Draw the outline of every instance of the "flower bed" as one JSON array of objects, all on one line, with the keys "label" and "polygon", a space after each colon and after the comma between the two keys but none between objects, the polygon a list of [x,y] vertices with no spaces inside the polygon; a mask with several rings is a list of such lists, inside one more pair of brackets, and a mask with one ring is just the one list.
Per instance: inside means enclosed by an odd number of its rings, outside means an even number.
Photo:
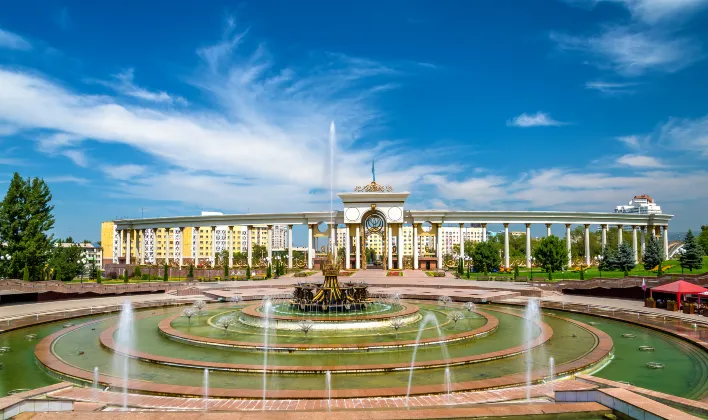
[{"label": "flower bed", "polygon": [[445,273],[441,271],[425,271],[426,275],[430,277],[445,277]]},{"label": "flower bed", "polygon": [[338,275],[341,276],[351,276],[356,272],[352,271],[340,271]]},{"label": "flower bed", "polygon": [[402,271],[388,271],[386,276],[389,277],[398,277],[403,276],[403,275]]}]

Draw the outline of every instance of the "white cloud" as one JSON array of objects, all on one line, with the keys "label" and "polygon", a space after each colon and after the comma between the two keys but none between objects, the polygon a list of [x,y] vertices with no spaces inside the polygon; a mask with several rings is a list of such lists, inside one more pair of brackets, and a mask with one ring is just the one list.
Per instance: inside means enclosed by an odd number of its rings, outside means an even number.
[{"label": "white cloud", "polygon": [[625,5],[635,19],[651,24],[655,24],[670,19],[686,16],[708,5],[708,0],[610,0],[621,3]]},{"label": "white cloud", "polygon": [[9,31],[4,30],[0,27],[0,48],[4,48],[16,50],[22,50],[24,51],[32,49],[31,43],[19,35]]},{"label": "white cloud", "polygon": [[689,38],[676,38],[657,31],[646,31],[628,27],[609,27],[598,34],[589,37],[552,33],[550,38],[563,50],[579,51],[593,56],[597,66],[611,69],[625,76],[639,76],[649,71],[676,72],[688,66],[700,58],[700,46]]},{"label": "white cloud", "polygon": [[638,149],[642,148],[643,144],[645,144],[647,140],[645,137],[641,137],[636,135],[631,135],[627,136],[620,136],[615,138],[626,146],[632,149]]},{"label": "white cloud", "polygon": [[78,166],[84,167],[88,167],[88,159],[86,155],[83,151],[75,149],[71,149],[69,150],[62,150],[61,154],[69,158]]},{"label": "white cloud", "polygon": [[[107,165],[100,168],[108,177],[118,180],[126,181],[140,176],[147,172],[147,168],[146,166],[131,164],[127,164],[123,165]],[[165,176],[161,174],[160,176]]]},{"label": "white cloud", "polygon": [[708,157],[708,115],[701,118],[695,119],[686,119],[672,118],[658,130],[658,140],[665,148],[682,150],[697,153],[704,158]]},{"label": "white cloud", "polygon": [[84,178],[72,176],[65,176],[45,177],[44,180],[49,183],[74,183],[82,185],[88,184],[89,180]]},{"label": "white cloud", "polygon": [[175,95],[171,95],[163,91],[151,91],[135,85],[134,80],[134,69],[130,68],[123,71],[113,76],[114,81],[94,81],[112,89],[122,95],[128,96],[149,102],[187,105],[187,101],[183,98]]},{"label": "white cloud", "polygon": [[660,168],[666,166],[660,162],[660,161],[653,157],[642,155],[638,155],[629,154],[621,156],[617,160],[617,164],[621,166],[627,166],[635,168]]},{"label": "white cloud", "polygon": [[552,118],[546,113],[540,112],[535,113],[537,114],[530,114],[524,113],[506,122],[508,126],[522,127],[551,126],[560,126],[565,124],[565,123],[557,121]]},{"label": "white cloud", "polygon": [[19,132],[20,128],[16,126],[9,124],[0,123],[0,137],[13,135]]},{"label": "white cloud", "polygon": [[612,95],[629,94],[634,93],[633,87],[635,87],[637,83],[621,82],[609,82],[597,80],[595,81],[590,81],[586,82],[585,87],[590,90],[595,90],[607,95]]}]

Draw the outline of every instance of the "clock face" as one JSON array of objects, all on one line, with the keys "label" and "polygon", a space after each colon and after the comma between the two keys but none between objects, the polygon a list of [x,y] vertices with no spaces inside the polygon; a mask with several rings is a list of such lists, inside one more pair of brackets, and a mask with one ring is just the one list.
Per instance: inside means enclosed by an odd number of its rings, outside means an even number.
[{"label": "clock face", "polygon": [[426,233],[431,231],[433,227],[432,223],[425,221],[427,222],[422,223],[421,228]]},{"label": "clock face", "polygon": [[348,208],[345,213],[346,219],[349,221],[357,221],[360,215],[359,209],[355,208]]},{"label": "clock face", "polygon": [[401,220],[402,216],[402,211],[400,207],[393,207],[388,210],[388,215],[391,221],[397,221]]}]

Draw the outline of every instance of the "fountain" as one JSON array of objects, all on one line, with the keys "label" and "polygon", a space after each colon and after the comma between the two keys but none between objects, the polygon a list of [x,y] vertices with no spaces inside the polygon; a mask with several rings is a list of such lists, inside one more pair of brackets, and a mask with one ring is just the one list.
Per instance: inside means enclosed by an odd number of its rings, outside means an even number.
[{"label": "fountain", "polygon": [[446,396],[448,404],[451,402],[451,393],[452,391],[451,376],[449,367],[446,367],[445,370],[444,375],[444,379],[446,390]]},{"label": "fountain", "polygon": [[209,371],[206,367],[204,370],[203,383],[203,389],[204,407],[204,411],[208,411],[208,407],[209,399],[208,401],[209,391]]},{"label": "fountain", "polygon": [[266,405],[267,389],[267,377],[268,355],[268,350],[269,332],[270,324],[269,320],[270,314],[272,310],[272,303],[270,299],[264,298],[265,300],[263,307],[263,311],[265,316],[264,339],[264,346],[263,350],[264,354],[263,359],[263,372],[262,383],[263,387],[262,400],[262,410],[265,410]]},{"label": "fountain", "polygon": [[[436,317],[431,313],[427,313],[420,324],[414,346],[409,371],[409,376],[405,404],[409,409],[409,398],[411,389],[414,367],[415,362],[420,341],[424,329],[427,324],[432,323],[436,328],[439,336],[442,334]],[[441,347],[445,361],[449,360],[449,355],[446,344],[442,341]]]},{"label": "fountain", "polygon": [[[122,305],[118,325],[118,329],[115,338],[115,344],[119,347],[129,349],[134,347],[133,324],[133,310],[131,302],[126,300]],[[122,394],[122,409],[127,411],[128,399],[129,366],[130,362],[129,357],[116,351],[113,355],[113,360],[114,372],[121,372],[122,383],[123,387]]]},{"label": "fountain", "polygon": [[550,357],[549,358],[549,379],[551,390],[552,392],[553,390],[554,373],[555,365],[555,360],[552,356]]},{"label": "fountain", "polygon": [[[526,310],[524,315],[525,321],[524,326],[523,343],[527,344],[533,340],[535,328],[538,322],[540,322],[539,304],[537,299],[529,299],[527,303]],[[529,400],[531,396],[531,389],[533,366],[533,358],[531,349],[526,349],[525,355],[526,371],[526,399]]]},{"label": "fountain", "polygon": [[93,372],[93,382],[92,386],[93,392],[93,399],[97,401],[98,393],[98,392],[99,370],[97,366],[95,366]]},{"label": "fountain", "polygon": [[328,369],[325,374],[325,378],[327,393],[327,405],[328,411],[331,411],[331,373]]}]

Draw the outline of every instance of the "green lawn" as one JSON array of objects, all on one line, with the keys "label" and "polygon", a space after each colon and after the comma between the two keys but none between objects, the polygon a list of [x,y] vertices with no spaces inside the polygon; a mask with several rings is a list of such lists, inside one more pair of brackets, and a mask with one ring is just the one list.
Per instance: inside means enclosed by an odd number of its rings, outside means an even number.
[{"label": "green lawn", "polygon": [[[650,277],[656,277],[656,272],[649,271],[644,269],[643,265],[639,264],[634,269],[629,272],[629,276]],[[681,274],[682,271],[678,260],[671,260],[664,262],[663,267],[672,266],[664,271],[665,274]],[[553,274],[553,280],[570,279],[580,279],[580,272],[561,272]],[[602,271],[602,278],[620,278],[624,277],[623,271]],[[700,274],[708,272],[708,257],[703,257],[703,268],[691,272],[685,269],[684,274]],[[600,277],[600,271],[595,267],[591,267],[585,271],[584,276],[585,279]],[[539,280],[542,278],[547,279],[548,275],[545,271],[539,268],[532,269],[534,279]],[[519,280],[528,279],[531,271],[525,267],[519,267]],[[513,279],[513,274],[503,273],[490,273],[490,275],[497,278],[504,277]],[[470,280],[484,275],[482,273],[470,273]],[[465,272],[463,279],[468,277]]]}]

